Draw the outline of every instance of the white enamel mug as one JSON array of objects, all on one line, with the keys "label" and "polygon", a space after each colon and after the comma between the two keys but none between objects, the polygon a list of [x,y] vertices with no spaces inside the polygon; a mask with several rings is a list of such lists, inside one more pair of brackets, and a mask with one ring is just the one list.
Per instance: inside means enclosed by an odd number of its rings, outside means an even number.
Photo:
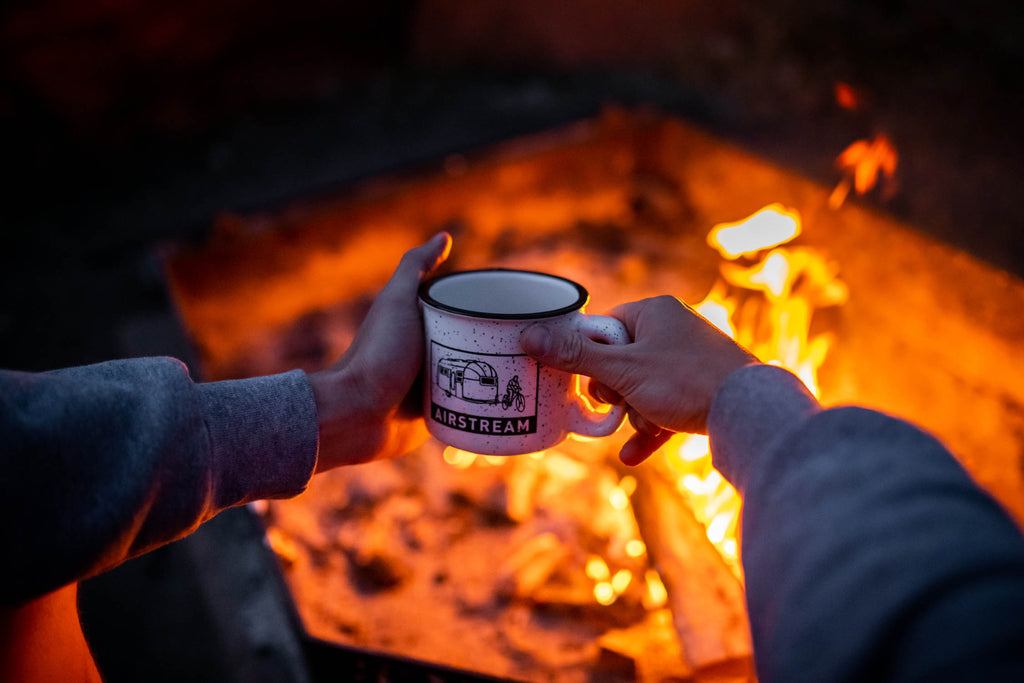
[{"label": "white enamel mug", "polygon": [[437,439],[456,448],[483,455],[514,455],[540,451],[560,443],[571,433],[592,437],[608,436],[618,428],[626,414],[623,406],[613,406],[607,413],[592,410],[577,390],[571,374],[540,365],[523,352],[519,341],[522,331],[538,322],[580,331],[592,339],[611,344],[630,343],[628,332],[618,319],[581,312],[590,295],[581,285],[561,277],[538,272],[503,269],[460,271],[424,282],[418,291],[425,325],[424,416],[428,430]]}]

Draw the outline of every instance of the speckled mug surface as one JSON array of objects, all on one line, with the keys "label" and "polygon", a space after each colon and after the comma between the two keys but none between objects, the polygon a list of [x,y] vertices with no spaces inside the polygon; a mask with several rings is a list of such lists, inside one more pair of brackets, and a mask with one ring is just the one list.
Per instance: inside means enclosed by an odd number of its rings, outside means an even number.
[{"label": "speckled mug surface", "polygon": [[456,448],[484,455],[514,455],[541,451],[563,441],[571,433],[594,437],[606,436],[617,430],[625,415],[624,407],[616,406],[606,413],[591,410],[575,388],[572,375],[540,365],[522,351],[519,341],[522,331],[537,322],[579,330],[591,338],[612,344],[624,344],[630,341],[627,330],[618,319],[581,312],[590,295],[579,283],[553,275],[524,270],[489,269],[458,272],[438,277],[421,284],[419,295],[425,324],[424,415],[428,431],[439,440]]}]

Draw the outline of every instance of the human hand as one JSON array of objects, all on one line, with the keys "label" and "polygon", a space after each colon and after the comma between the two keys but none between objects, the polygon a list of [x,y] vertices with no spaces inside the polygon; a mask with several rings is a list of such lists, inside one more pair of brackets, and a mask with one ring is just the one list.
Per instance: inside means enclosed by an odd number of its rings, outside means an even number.
[{"label": "human hand", "polygon": [[390,280],[375,299],[353,342],[338,362],[330,368],[310,375],[318,410],[320,448],[316,470],[320,472],[342,465],[360,463],[401,455],[425,440],[427,433],[420,417],[420,394],[413,390],[422,365],[423,327],[417,296],[418,287],[447,257],[451,247],[451,237],[443,231],[424,244],[405,253]]},{"label": "human hand", "polygon": [[560,370],[591,376],[589,391],[599,401],[615,404],[625,403],[630,420],[636,432],[623,446],[619,458],[627,465],[639,464],[655,451],[675,432],[706,433],[707,414],[717,389],[733,370],[759,361],[753,356],[679,300],[668,295],[620,305],[610,313],[623,322],[634,341],[626,345],[605,345],[577,332],[563,331],[537,324],[524,331],[521,340],[523,350],[543,364]]}]

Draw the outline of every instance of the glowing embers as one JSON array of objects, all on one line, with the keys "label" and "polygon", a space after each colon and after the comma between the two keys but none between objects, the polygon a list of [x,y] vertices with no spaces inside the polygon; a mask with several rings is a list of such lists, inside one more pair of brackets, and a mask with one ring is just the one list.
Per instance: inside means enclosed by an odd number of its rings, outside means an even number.
[{"label": "glowing embers", "polygon": [[[550,519],[568,516],[585,522],[569,535],[580,535],[579,543],[565,544],[565,528],[558,533],[547,531],[524,540],[503,563],[499,572],[503,592],[510,597],[544,603],[556,594],[567,595],[582,581],[589,582],[587,589],[597,605],[611,606],[626,595],[631,605],[663,605],[646,555],[647,550],[632,513],[630,498],[637,488],[637,481],[630,475],[619,477],[604,455],[604,447],[592,441],[570,443],[541,453],[515,457],[479,456],[449,447],[444,450],[444,460],[458,469],[497,468],[502,473],[504,485],[503,509],[509,518],[520,523],[544,525],[537,518]],[[582,544],[591,548],[585,559],[571,550]]]},{"label": "glowing embers", "polygon": [[[618,597],[626,591],[633,579],[633,573],[628,569],[620,569],[612,574],[608,566],[602,558],[597,556],[591,556],[587,561],[585,571],[587,576],[595,581],[593,592],[596,601],[602,605],[609,605],[615,602]],[[648,573],[654,571],[649,569]]]}]

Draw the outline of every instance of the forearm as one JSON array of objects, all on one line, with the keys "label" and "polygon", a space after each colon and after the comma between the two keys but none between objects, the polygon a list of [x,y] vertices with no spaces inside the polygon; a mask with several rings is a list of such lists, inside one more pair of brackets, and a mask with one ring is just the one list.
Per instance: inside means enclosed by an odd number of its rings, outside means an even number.
[{"label": "forearm", "polygon": [[171,359],[142,359],[107,363],[38,374],[0,372],[0,438],[3,469],[0,478],[3,511],[2,544],[11,554],[3,570],[1,601],[7,604],[26,599],[109,567],[153,547],[181,537],[224,508],[258,498],[296,494],[303,488],[314,467],[317,445],[316,412],[309,384],[302,372],[235,382],[193,384],[182,364]]},{"label": "forearm", "polygon": [[[1021,645],[1024,608],[1024,540],[1009,518],[969,477],[940,443],[906,423],[872,411],[850,408],[823,411],[783,370],[765,367],[741,369],[730,378],[717,395],[708,426],[717,463],[744,493],[743,554],[749,611],[761,680],[911,680],[918,676],[949,675],[965,663],[987,672],[1009,664],[1005,639]],[[968,638],[959,631],[966,623],[976,626]]]}]

